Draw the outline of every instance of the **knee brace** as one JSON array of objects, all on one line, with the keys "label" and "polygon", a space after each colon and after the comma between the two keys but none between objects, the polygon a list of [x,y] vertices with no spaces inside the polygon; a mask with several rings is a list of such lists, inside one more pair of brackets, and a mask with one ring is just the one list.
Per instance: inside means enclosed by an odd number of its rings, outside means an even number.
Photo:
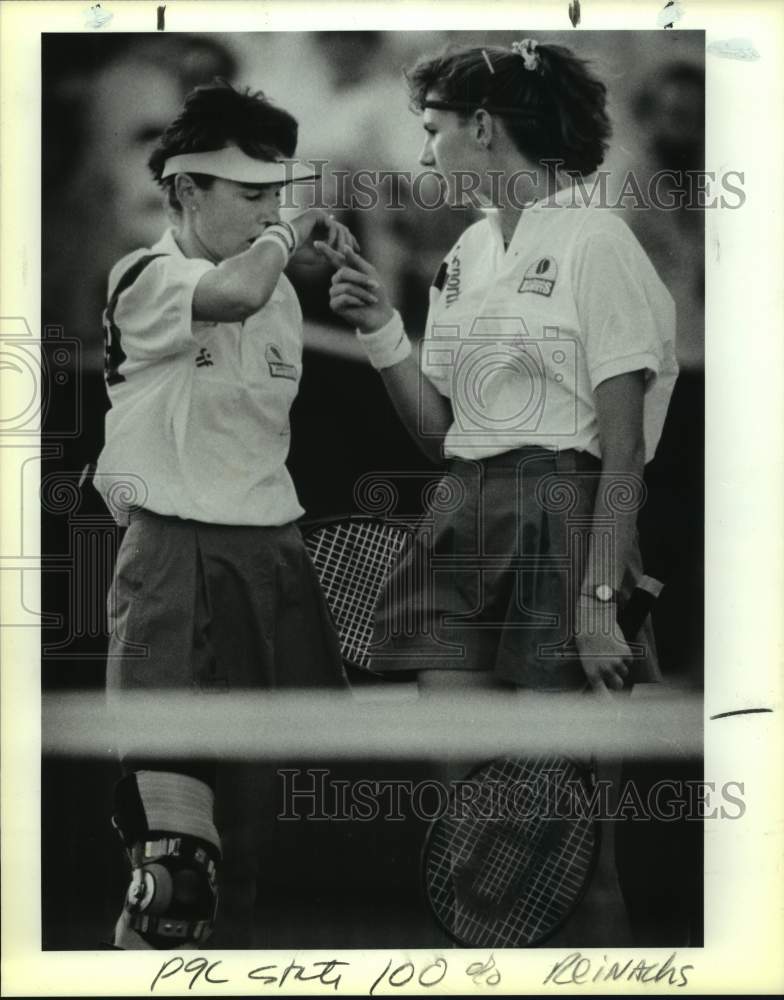
[{"label": "knee brace", "polygon": [[155,838],[137,842],[127,851],[133,868],[125,903],[129,926],[147,943],[155,948],[200,947],[212,933],[218,902],[217,879],[218,856],[215,848],[205,841],[185,835],[161,835]]},{"label": "knee brace", "polygon": [[212,793],[207,785],[191,777],[174,773],[140,771],[126,777],[117,785],[113,823],[122,840],[131,864],[131,881],[126,896],[121,924],[134,932],[149,948],[179,948],[200,947],[210,936],[216,915],[218,896],[219,839],[212,821]]}]

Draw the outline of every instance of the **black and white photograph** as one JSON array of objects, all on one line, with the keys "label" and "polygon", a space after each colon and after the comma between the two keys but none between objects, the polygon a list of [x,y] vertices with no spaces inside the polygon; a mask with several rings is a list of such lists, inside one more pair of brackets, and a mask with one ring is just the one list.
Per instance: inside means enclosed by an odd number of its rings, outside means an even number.
[{"label": "black and white photograph", "polygon": [[769,5],[613,4],[586,3],[467,9],[455,5],[278,7],[259,4],[4,4],[3,61],[20,44],[2,83],[4,162],[36,132],[3,188],[2,416],[3,502],[3,963],[8,995],[352,994],[773,991],[782,984],[780,872],[763,870],[780,856],[780,724],[781,474],[780,226],[760,202],[781,177],[780,105],[784,18]]}]

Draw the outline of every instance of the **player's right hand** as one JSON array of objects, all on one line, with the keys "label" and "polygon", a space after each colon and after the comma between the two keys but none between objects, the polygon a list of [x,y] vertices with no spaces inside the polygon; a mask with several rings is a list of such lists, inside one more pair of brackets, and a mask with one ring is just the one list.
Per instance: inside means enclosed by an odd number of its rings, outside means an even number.
[{"label": "player's right hand", "polygon": [[631,650],[620,634],[616,620],[616,608],[614,603],[603,605],[592,598],[579,598],[576,609],[575,640],[587,682],[594,693],[606,696],[609,692],[622,690],[631,664]]},{"label": "player's right hand", "polygon": [[323,244],[315,243],[316,248],[336,267],[330,290],[330,306],[333,311],[362,332],[369,333],[379,329],[392,319],[394,312],[384,287],[375,268],[350,247],[346,247],[341,255]]}]

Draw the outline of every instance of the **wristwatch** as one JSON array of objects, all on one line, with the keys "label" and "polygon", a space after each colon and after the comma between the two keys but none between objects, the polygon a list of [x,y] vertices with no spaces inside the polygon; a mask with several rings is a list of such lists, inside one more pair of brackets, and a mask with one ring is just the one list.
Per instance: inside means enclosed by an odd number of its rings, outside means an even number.
[{"label": "wristwatch", "polygon": [[581,591],[581,596],[593,598],[604,604],[612,602],[617,602],[618,598],[618,591],[609,585],[604,583],[596,585],[590,592],[585,592]]}]

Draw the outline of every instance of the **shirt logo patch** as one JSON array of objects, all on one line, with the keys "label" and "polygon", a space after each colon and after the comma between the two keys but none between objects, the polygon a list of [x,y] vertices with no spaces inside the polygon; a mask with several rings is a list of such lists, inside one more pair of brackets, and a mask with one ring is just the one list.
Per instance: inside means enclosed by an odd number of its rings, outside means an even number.
[{"label": "shirt logo patch", "polygon": [[297,370],[295,366],[284,362],[279,348],[273,344],[269,344],[265,350],[265,358],[269,367],[270,376],[274,378],[284,378],[297,381]]},{"label": "shirt logo patch", "polygon": [[552,292],[557,276],[557,265],[553,257],[545,256],[534,263],[527,269],[518,290],[519,293],[529,292],[549,297]]},{"label": "shirt logo patch", "polygon": [[215,364],[212,360],[210,352],[205,349],[207,348],[201,348],[195,362],[197,367],[213,366]]}]

